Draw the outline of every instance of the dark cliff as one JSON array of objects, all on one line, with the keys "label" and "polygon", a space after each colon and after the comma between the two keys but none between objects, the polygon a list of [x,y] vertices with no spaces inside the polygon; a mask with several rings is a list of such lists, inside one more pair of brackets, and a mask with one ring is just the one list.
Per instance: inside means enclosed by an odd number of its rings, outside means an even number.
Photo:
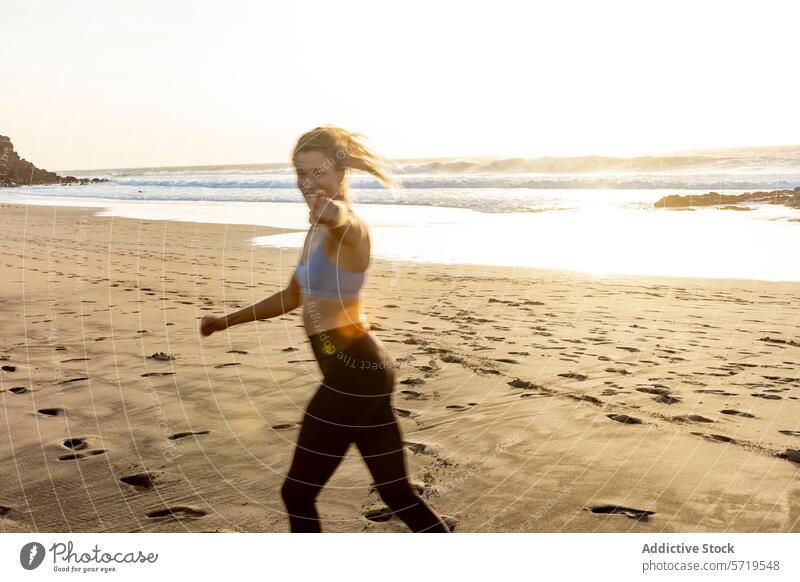
[{"label": "dark cliff", "polygon": [[0,135],[0,187],[8,187],[30,185],[84,184],[106,181],[98,178],[77,178],[70,176],[60,176],[53,172],[38,168],[28,161],[18,155],[10,139],[6,136]]}]

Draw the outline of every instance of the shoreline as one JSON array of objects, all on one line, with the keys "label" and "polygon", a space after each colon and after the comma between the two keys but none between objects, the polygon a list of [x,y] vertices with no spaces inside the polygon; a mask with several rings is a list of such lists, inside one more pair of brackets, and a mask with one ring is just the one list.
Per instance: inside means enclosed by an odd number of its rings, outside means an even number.
[{"label": "shoreline", "polygon": [[[402,259],[391,259],[372,257],[371,263],[393,264],[410,268],[415,266],[438,267],[448,269],[461,267],[468,270],[483,269],[491,269],[500,271],[503,277],[522,276],[533,278],[546,275],[573,278],[581,278],[612,283],[631,282],[647,282],[654,284],[672,282],[682,282],[686,285],[696,284],[703,286],[725,285],[729,287],[735,285],[746,285],[754,283],[782,286],[800,286],[800,281],[775,281],[760,279],[725,277],[696,277],[665,275],[594,273],[573,270],[538,267],[497,265],[478,263],[444,263],[433,261],[414,261]],[[7,207],[18,209],[28,207],[46,208],[53,212],[57,211],[72,210],[82,213],[99,213],[107,206],[51,205],[39,204],[0,203],[0,209]],[[96,219],[111,218],[118,221],[125,220],[151,222],[180,223],[198,225],[228,226],[224,223],[169,219],[134,218],[110,216],[95,216]],[[229,226],[263,229],[268,230],[259,237],[281,234],[305,232],[306,229],[235,223]],[[284,252],[299,252],[299,247],[257,245],[252,242],[258,236],[252,236],[249,243],[256,249],[273,249]]]},{"label": "shoreline", "polygon": [[[793,340],[800,320],[800,284],[749,280],[584,274],[546,269],[373,260],[365,284],[365,316],[398,365],[393,403],[402,429],[409,475],[435,510],[458,519],[456,532],[800,532],[799,464],[792,460],[800,446],[800,347],[762,339]],[[15,478],[0,493],[0,528],[5,532],[90,531],[209,531],[286,532],[289,525],[280,495],[303,412],[320,381],[320,372],[302,325],[301,310],[201,337],[198,322],[207,313],[222,315],[249,305],[286,286],[300,251],[252,246],[251,237],[287,231],[271,227],[93,216],[98,208],[3,204],[4,227],[0,233],[0,311],[5,325],[0,333],[0,396],[5,410],[0,467]],[[372,479],[356,448],[352,446],[317,502],[325,532],[403,532],[400,520],[371,521],[367,516],[384,503],[369,486]]]}]

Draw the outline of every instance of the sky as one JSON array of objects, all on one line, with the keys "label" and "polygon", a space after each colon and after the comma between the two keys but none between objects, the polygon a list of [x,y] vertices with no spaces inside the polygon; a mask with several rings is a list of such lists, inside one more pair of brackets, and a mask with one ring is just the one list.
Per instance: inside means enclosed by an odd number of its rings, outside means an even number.
[{"label": "sky", "polygon": [[366,135],[375,151],[389,158],[469,156],[521,157],[591,155],[632,155],[706,148],[800,144],[797,14],[791,2],[632,1],[459,2],[243,1],[73,1],[0,0],[0,134],[10,136],[19,155],[48,170],[244,163],[289,162],[291,147],[302,132],[328,122]]}]

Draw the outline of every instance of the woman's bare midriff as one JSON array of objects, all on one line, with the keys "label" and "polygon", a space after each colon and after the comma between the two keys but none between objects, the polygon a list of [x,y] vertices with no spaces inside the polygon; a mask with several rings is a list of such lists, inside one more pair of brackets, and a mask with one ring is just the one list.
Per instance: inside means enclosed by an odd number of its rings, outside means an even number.
[{"label": "woman's bare midriff", "polygon": [[307,335],[311,336],[323,331],[351,325],[358,325],[369,331],[369,325],[363,312],[361,298],[353,298],[325,297],[301,294],[301,299],[304,324]]}]

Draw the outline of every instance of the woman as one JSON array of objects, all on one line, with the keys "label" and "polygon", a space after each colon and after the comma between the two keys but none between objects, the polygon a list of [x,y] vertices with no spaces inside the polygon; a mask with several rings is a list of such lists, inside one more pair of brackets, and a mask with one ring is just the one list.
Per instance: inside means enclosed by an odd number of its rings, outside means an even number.
[{"label": "woman", "polygon": [[355,214],[347,190],[346,177],[349,169],[367,171],[389,188],[393,182],[383,161],[361,143],[361,136],[333,126],[321,126],[301,136],[294,149],[292,159],[297,174],[298,186],[310,210],[310,226],[298,264],[288,287],[252,306],[223,317],[205,316],[201,323],[201,333],[205,336],[237,324],[279,316],[302,305],[304,326],[324,378],[305,411],[291,467],[282,488],[282,496],[288,512],[291,532],[321,532],[315,499],[335,470],[352,442],[356,444],[374,479],[379,494],[393,512],[415,532],[450,532],[448,526],[410,486],[407,475],[401,431],[391,403],[395,379],[394,361],[382,342],[371,332],[362,310],[361,290],[370,258],[370,234],[366,223]]}]

